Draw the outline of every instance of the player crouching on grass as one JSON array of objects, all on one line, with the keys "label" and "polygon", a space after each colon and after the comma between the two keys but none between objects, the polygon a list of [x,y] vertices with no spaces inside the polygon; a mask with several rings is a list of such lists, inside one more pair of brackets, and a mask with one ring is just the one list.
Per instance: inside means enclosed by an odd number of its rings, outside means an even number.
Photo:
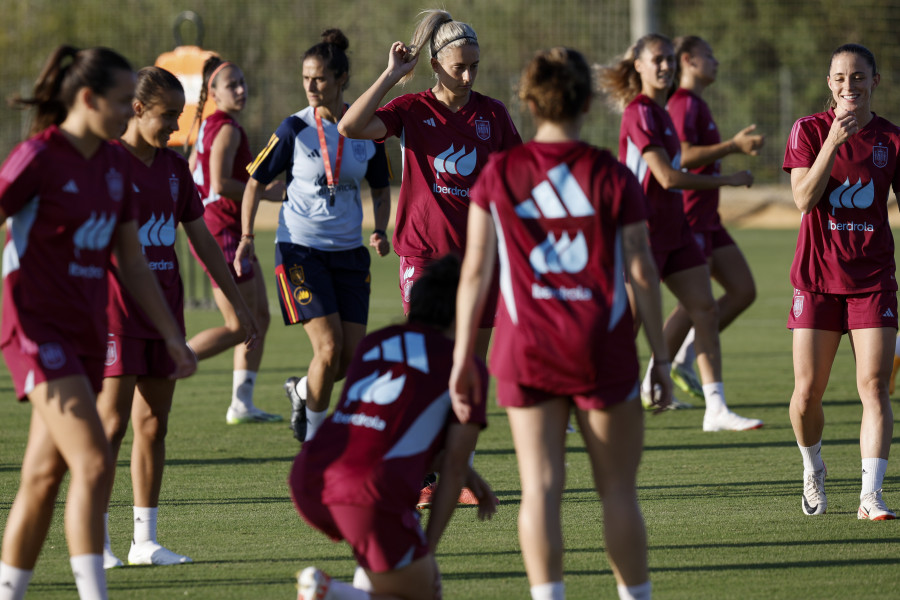
[{"label": "player crouching on grass", "polygon": [[[294,505],[307,522],[336,541],[347,540],[359,565],[353,584],[337,581],[313,566],[299,573],[299,600],[368,599],[372,593],[380,597],[426,600],[441,598],[440,574],[433,554],[454,509],[464,484],[478,497],[479,519],[490,518],[496,510],[496,498],[488,485],[467,463],[486,420],[485,403],[480,404],[467,424],[460,424],[453,413],[447,388],[452,362],[453,342],[448,336],[454,326],[456,289],[459,281],[459,260],[450,254],[429,266],[426,273],[412,286],[408,324],[390,326],[367,336],[360,344],[350,367],[339,404],[296,458],[289,480]],[[423,533],[416,508],[423,476],[436,469],[442,475],[431,505],[431,516]],[[488,380],[485,365],[479,361],[482,397],[486,397]]]}]

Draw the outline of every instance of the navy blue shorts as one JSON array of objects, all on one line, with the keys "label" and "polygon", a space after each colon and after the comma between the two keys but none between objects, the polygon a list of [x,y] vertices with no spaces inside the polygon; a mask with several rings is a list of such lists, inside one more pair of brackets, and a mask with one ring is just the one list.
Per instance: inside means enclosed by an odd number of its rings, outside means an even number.
[{"label": "navy blue shorts", "polygon": [[313,318],[339,313],[341,321],[367,325],[370,291],[370,253],[364,245],[351,250],[337,251],[323,251],[290,243],[277,243],[275,258],[276,285],[283,318],[286,325],[301,323]]}]

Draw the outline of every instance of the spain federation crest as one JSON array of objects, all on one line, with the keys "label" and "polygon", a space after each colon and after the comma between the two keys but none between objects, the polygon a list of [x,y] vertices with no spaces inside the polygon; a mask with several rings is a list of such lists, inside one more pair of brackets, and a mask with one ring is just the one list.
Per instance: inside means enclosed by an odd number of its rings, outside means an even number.
[{"label": "spain federation crest", "polygon": [[486,120],[480,119],[476,119],[475,122],[476,134],[480,140],[488,140],[491,136],[491,131],[490,122]]},{"label": "spain federation crest", "polygon": [[107,345],[106,357],[105,362],[105,366],[111,366],[115,364],[118,360],[118,353],[117,342],[114,340],[108,340]]},{"label": "spain federation crest", "polygon": [[294,286],[298,286],[304,283],[305,277],[304,271],[302,265],[293,265],[289,270],[290,281]]},{"label": "spain federation crest", "polygon": [[804,297],[798,294],[794,296],[792,310],[795,318],[799,318],[803,311],[804,301]]},{"label": "spain federation crest", "polygon": [[115,201],[121,201],[123,197],[124,187],[124,182],[122,174],[117,171],[112,167],[106,174],[105,178],[110,196]]},{"label": "spain federation crest", "polygon": [[366,142],[362,141],[354,140],[351,143],[352,150],[354,158],[359,162],[365,162],[367,159]]},{"label": "spain federation crest", "polygon": [[179,189],[179,178],[174,174],[169,177],[169,188],[170,192],[173,202],[177,202]]},{"label": "spain federation crest", "polygon": [[875,166],[882,168],[886,166],[888,162],[888,151],[887,147],[880,145],[873,147],[872,155]]}]

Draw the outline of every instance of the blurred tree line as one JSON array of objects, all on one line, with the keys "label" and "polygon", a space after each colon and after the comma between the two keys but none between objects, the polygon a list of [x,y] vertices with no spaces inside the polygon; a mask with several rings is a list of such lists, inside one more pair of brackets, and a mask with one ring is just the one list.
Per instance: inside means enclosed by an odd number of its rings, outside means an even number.
[{"label": "blurred tree line", "polygon": [[[79,47],[105,45],[119,50],[137,67],[152,64],[158,55],[174,48],[173,21],[184,10],[200,14],[206,27],[202,45],[241,65],[251,90],[242,121],[256,153],[284,117],[306,106],[301,77],[301,56],[327,27],[340,27],[350,39],[351,80],[346,96],[350,100],[358,96],[385,67],[389,45],[396,40],[409,41],[422,0],[270,1],[262,4],[231,0],[5,0],[0,35],[0,94],[7,98],[15,93],[27,95],[46,57],[57,44],[68,43]],[[672,37],[691,33],[707,38],[720,61],[719,80],[705,93],[724,138],[753,122],[769,137],[761,159],[727,158],[726,169],[752,168],[760,182],[783,181],[780,167],[786,138],[794,119],[821,110],[828,93],[825,81],[831,50],[845,42],[863,43],[875,53],[883,79],[875,98],[875,110],[895,122],[900,91],[896,85],[900,46],[894,41],[900,22],[900,0],[845,0],[840,3],[823,0],[670,0],[659,3],[661,32]],[[593,62],[606,63],[630,45],[629,0],[557,0],[550,2],[448,0],[440,3],[458,20],[469,22],[478,33],[483,57],[475,89],[504,101],[525,138],[534,130],[515,97],[515,85],[522,67],[536,49],[562,44],[580,49]],[[590,142],[616,149],[620,117],[597,102],[587,124],[584,135]],[[0,109],[0,149],[4,156],[23,135],[27,115],[5,108]],[[395,94],[423,89],[431,84],[430,70],[424,62],[418,66],[415,80]],[[187,23],[180,28],[184,44],[195,44],[193,27]],[[397,144],[387,146],[397,164]]]}]

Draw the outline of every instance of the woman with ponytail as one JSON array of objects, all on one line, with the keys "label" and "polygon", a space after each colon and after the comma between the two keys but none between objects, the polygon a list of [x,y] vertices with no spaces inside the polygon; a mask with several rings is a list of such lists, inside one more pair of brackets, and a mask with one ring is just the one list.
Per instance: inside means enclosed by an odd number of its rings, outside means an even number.
[{"label": "woman with ponytail", "polygon": [[383,145],[366,140],[349,140],[340,135],[337,126],[348,106],[343,95],[349,79],[348,38],[337,28],[322,33],[322,41],[308,49],[302,59],[303,84],[310,106],[286,118],[248,169],[250,176],[243,199],[243,229],[233,268],[240,274],[246,261],[254,257],[253,235],[257,206],[266,186],[282,173],[287,172],[287,197],[280,212],[276,240],[276,282],[285,325],[302,324],[314,352],[305,377],[290,377],[284,386],[292,405],[291,427],[300,442],[310,439],[325,418],[335,382],[342,379],[360,341],[365,336],[370,296],[370,255],[361,238],[362,217],[361,180],[365,177],[371,190],[376,227],[367,240],[381,257],[391,251],[385,232],[390,216],[389,172]]},{"label": "woman with ponytail", "polygon": [[[619,142],[619,157],[641,181],[650,209],[648,221],[651,245],[660,277],[687,313],[696,330],[696,347],[706,409],[702,425],[704,431],[740,430],[759,429],[763,424],[762,420],[742,417],[729,409],[725,400],[718,329],[718,309],[713,295],[706,260],[691,231],[684,214],[681,189],[709,190],[725,186],[750,186],[753,180],[749,170],[721,176],[681,171],[681,148],[676,129],[664,107],[673,83],[675,68],[674,47],[668,38],[660,34],[647,34],[641,38],[618,60],[600,70],[600,83],[613,107],[623,113]],[[669,317],[665,329],[669,357],[675,354],[688,331],[679,319],[680,332],[673,331],[676,325]],[[654,392],[650,379],[657,357],[651,357],[642,388],[646,406],[651,406]]]},{"label": "woman with ponytail", "polygon": [[[393,240],[395,250],[400,257],[400,284],[404,312],[408,312],[408,300],[412,284],[421,274],[424,266],[448,253],[464,254],[470,189],[492,153],[521,144],[521,139],[505,107],[501,102],[480,94],[473,89],[480,60],[480,50],[476,33],[470,25],[455,20],[444,10],[424,10],[409,46],[397,41],[391,45],[387,68],[373,85],[353,104],[338,126],[342,134],[352,138],[382,140],[390,136],[402,137],[403,171]],[[423,53],[430,59],[429,65],[435,75],[434,86],[422,92],[406,94],[379,108],[382,99],[395,85],[412,80],[415,67]],[[495,285],[481,320],[478,344],[480,356],[485,357],[489,342],[499,288]]]},{"label": "woman with ponytail", "polygon": [[[206,102],[213,101],[217,110],[203,121],[190,157],[191,170],[205,208],[204,218],[210,231],[222,249],[232,275],[258,326],[259,342],[251,348],[243,344],[245,332],[233,307],[212,276],[213,297],[225,321],[224,325],[197,333],[188,342],[201,361],[234,347],[232,400],[226,414],[227,424],[282,421],[281,415],[267,413],[254,405],[253,393],[264,347],[264,339],[270,319],[264,281],[259,274],[260,268],[254,257],[248,257],[239,274],[234,270],[233,263],[241,237],[241,201],[248,178],[247,167],[252,159],[246,134],[238,121],[247,99],[247,88],[242,71],[238,66],[213,55],[204,63],[201,95],[197,111],[198,119]],[[272,182],[263,192],[263,198],[274,201],[282,201],[285,187],[283,182]],[[192,248],[195,257],[203,263]]]},{"label": "woman with ponytail", "polygon": [[[146,67],[138,72],[133,106],[134,114],[123,137],[114,143],[128,150],[134,183],[136,212],[142,250],[184,335],[183,289],[175,247],[176,227],[181,224],[197,253],[228,299],[244,328],[248,345],[256,342],[256,325],[231,276],[221,250],[202,219],[203,207],[186,161],[167,147],[169,136],[178,129],[178,118],[184,107],[184,93],[181,83],[172,73],[158,67]],[[115,261],[109,276],[110,295],[107,310],[109,321],[108,348],[103,387],[96,404],[111,444],[115,463],[130,420],[133,424],[134,439],[131,458],[134,528],[128,559],[129,564],[167,565],[191,562],[190,558],[172,552],[157,542],[156,528],[159,499],[166,452],[165,441],[176,382],[169,378],[173,365],[165,354],[163,342],[143,312],[123,288]],[[123,564],[112,552],[107,528],[104,544],[104,567],[108,569]]]},{"label": "woman with ponytail", "polygon": [[158,331],[173,365],[169,377],[184,377],[196,370],[196,361],[142,254],[135,219],[130,160],[125,152],[107,142],[123,135],[131,115],[136,78],[128,62],[112,50],[101,48],[79,50],[63,45],[51,55],[35,86],[33,98],[16,102],[36,109],[31,137],[16,147],[0,169],[0,219],[8,225],[3,265],[2,324],[0,343],[18,398],[32,403],[32,417],[18,492],[7,519],[0,559],[0,599],[23,599],[51,522],[56,497],[66,471],[70,473],[65,513],[65,531],[79,598],[95,600],[108,598],[102,560],[105,498],[114,465],[96,405],[108,353],[107,338],[107,269],[114,254],[122,282]]}]

